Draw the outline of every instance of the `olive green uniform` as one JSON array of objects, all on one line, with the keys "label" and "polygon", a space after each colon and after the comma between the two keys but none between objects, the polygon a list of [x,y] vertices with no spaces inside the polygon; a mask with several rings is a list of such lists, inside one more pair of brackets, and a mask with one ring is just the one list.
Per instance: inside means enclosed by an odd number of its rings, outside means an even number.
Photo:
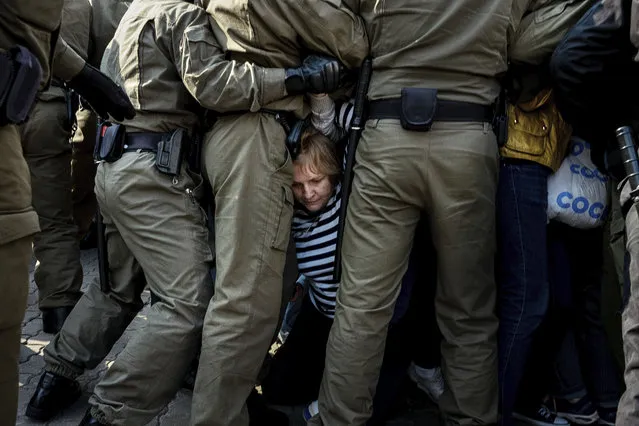
[{"label": "olive green uniform", "polygon": [[[31,190],[28,166],[23,157],[20,134],[17,125],[0,126],[0,272],[2,276],[0,283],[0,364],[0,424],[13,425],[16,417],[18,390],[18,366],[21,323],[23,318],[28,293],[32,235],[39,230],[37,215],[31,206]],[[0,5],[0,51],[4,51],[18,44],[25,46],[36,56],[42,69],[41,88],[45,87],[50,77],[50,59],[56,39],[55,32],[59,25],[62,6],[62,0],[44,2],[28,0],[5,0]]]},{"label": "olive green uniform", "polygon": [[[66,93],[62,86],[62,82],[56,79],[48,90],[38,95],[38,99],[31,113],[29,121],[21,127],[24,155],[30,170],[33,195],[33,207],[38,215],[41,231],[34,236],[33,250],[37,261],[34,273],[34,279],[39,291],[39,307],[43,309],[73,306],[81,295],[82,269],[76,227],[73,220],[71,194],[71,122],[68,115]],[[74,32],[81,27],[78,22],[88,21],[90,14],[90,4],[85,0],[65,0],[63,10],[60,34],[74,51],[86,59],[86,50]]]},{"label": "olive green uniform", "polygon": [[[35,235],[33,249],[37,262],[33,278],[39,290],[39,307],[43,309],[73,306],[81,296],[82,274],[73,199],[79,200],[89,205],[86,213],[78,219],[86,229],[94,212],[90,209],[93,190],[94,164],[90,155],[86,155],[74,164],[75,177],[72,181],[72,146],[70,142],[73,120],[67,107],[67,93],[59,80],[55,80],[47,91],[40,94],[29,119],[21,128],[24,154],[30,169],[33,194],[33,206],[39,218],[41,232]],[[130,2],[74,0],[66,0],[63,8],[61,30],[61,35],[73,51],[87,61],[91,53],[91,63],[99,67],[99,59],[106,46],[105,39],[110,40],[120,19]],[[79,153],[92,152],[95,135],[95,115],[87,109],[79,113],[81,130],[77,135],[88,142],[80,147]],[[72,193],[73,180],[80,182]],[[96,44],[100,44],[101,52],[97,52]],[[99,25],[103,21],[112,25]],[[96,30],[101,32],[98,36]]]},{"label": "olive green uniform", "polygon": [[[245,402],[256,381],[263,360],[274,336],[281,305],[283,276],[293,210],[292,165],[284,144],[286,133],[272,114],[257,113],[259,105],[250,107],[250,113],[221,117],[205,138],[203,157],[207,176],[211,184],[215,200],[215,229],[216,271],[215,296],[209,307],[205,321],[202,349],[192,408],[192,423],[199,425],[248,425],[248,419]],[[368,53],[368,41],[361,20],[339,0],[315,0],[289,1],[245,0],[230,2],[223,0],[205,1],[207,10],[218,25],[217,34],[230,58],[239,61],[247,60],[263,66],[292,67],[301,65],[302,44],[312,51],[334,56],[349,68],[358,67]],[[291,96],[263,107],[270,109],[303,112],[303,96]]]},{"label": "olive green uniform", "polygon": [[[622,332],[625,361],[624,377],[626,389],[619,403],[616,422],[617,426],[633,426],[639,423],[639,276],[639,221],[638,204],[630,206],[625,218],[625,254],[629,261],[626,279],[630,281],[630,294],[625,296],[628,298],[627,304],[622,313]],[[635,2],[631,2],[629,9],[624,8],[627,2],[620,0],[604,0],[601,21],[605,20],[607,16],[614,15],[622,17],[625,12],[630,12],[629,22],[630,40],[635,47],[639,48],[639,5]],[[620,185],[621,189],[620,200],[621,209],[627,208],[628,203],[632,203],[630,192],[632,188],[627,180]],[[620,214],[613,203],[612,233],[616,227],[618,236]],[[618,237],[612,246],[613,250],[623,239]],[[633,59],[639,62],[639,53]],[[616,258],[620,257],[618,247]],[[614,192],[613,197],[618,194]]]},{"label": "olive green uniform", "polygon": [[[76,114],[77,128],[72,140],[72,158],[71,167],[73,210],[73,216],[80,237],[86,235],[96,213],[97,203],[94,192],[94,179],[97,167],[93,159],[97,119],[96,114],[89,108],[81,107]],[[122,17],[131,3],[131,0],[92,0],[89,19],[81,22],[74,14],[75,19],[71,18],[66,19],[73,22],[74,33],[80,40],[81,45],[85,47],[88,62],[99,69],[105,49],[111,40]],[[89,0],[80,0],[87,4]],[[65,34],[65,39],[70,38]]]},{"label": "olive green uniform", "polygon": [[[353,186],[348,206],[342,250],[342,274],[335,318],[327,346],[326,365],[319,401],[319,414],[310,423],[334,426],[364,425],[371,414],[373,397],[383,357],[387,329],[406,269],[416,226],[423,210],[429,220],[438,262],[438,283],[435,306],[439,326],[443,336],[441,350],[446,389],[438,403],[447,425],[491,424],[496,422],[498,409],[496,288],[494,276],[495,236],[495,200],[499,165],[497,141],[489,122],[454,122],[434,121],[429,132],[406,131],[397,119],[372,119],[367,122],[357,149]],[[513,1],[493,0],[395,0],[391,1],[353,0],[353,5],[365,21],[371,44],[373,71],[368,97],[372,100],[399,98],[402,87],[438,89],[438,99],[492,105],[499,93],[498,75],[506,70],[507,39],[512,23]]]},{"label": "olive green uniform", "polygon": [[[160,173],[154,166],[155,153],[138,150],[124,153],[116,162],[99,164],[96,177],[96,194],[106,228],[110,281],[108,293],[93,284],[81,298],[60,332],[45,349],[46,370],[72,379],[100,363],[142,306],[140,296],[146,283],[159,300],[151,308],[143,328],[133,336],[96,388],[90,400],[92,415],[100,421],[114,425],[147,423],[168,403],[178,389],[198,346],[204,316],[213,291],[209,270],[213,263],[207,237],[206,218],[198,202],[203,193],[202,178],[184,165],[176,179]],[[250,65],[226,61],[210,28],[209,17],[203,9],[180,0],[138,0],[133,3],[125,15],[104,55],[102,70],[125,90],[136,110],[135,118],[125,122],[127,133],[147,132],[164,133],[180,128],[190,131],[197,125],[201,107],[213,108],[244,109],[261,106],[286,95],[283,70],[258,68]]]},{"label": "olive green uniform", "polygon": [[[624,377],[626,389],[619,403],[617,418],[617,425],[622,426],[636,425],[639,421],[639,407],[637,403],[637,397],[639,393],[639,340],[638,336],[639,312],[639,270],[639,217],[636,203],[629,210],[625,218],[626,234],[626,250],[630,260],[628,274],[630,281],[630,295],[627,305],[622,314],[622,328],[625,359],[625,370]],[[630,184],[626,181],[621,192],[620,202],[622,206],[629,202],[630,196]]]}]

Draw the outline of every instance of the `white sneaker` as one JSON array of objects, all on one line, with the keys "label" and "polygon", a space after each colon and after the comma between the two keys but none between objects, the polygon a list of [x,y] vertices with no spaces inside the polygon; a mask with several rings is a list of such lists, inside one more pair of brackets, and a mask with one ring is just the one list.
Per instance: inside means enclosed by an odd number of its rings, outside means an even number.
[{"label": "white sneaker", "polygon": [[306,422],[311,421],[309,420],[318,414],[319,414],[319,410],[318,401],[316,400],[303,409],[303,417]]},{"label": "white sneaker", "polygon": [[517,412],[513,413],[513,418],[530,425],[539,426],[569,426],[570,424],[565,418],[557,416],[551,412],[545,405],[541,405],[536,411],[532,411],[529,413]]},{"label": "white sneaker", "polygon": [[443,393],[445,384],[441,370],[439,367],[428,369],[423,368],[411,363],[408,372],[410,378],[422,391],[426,393],[431,400],[436,404],[438,403],[439,399]]},{"label": "white sneaker", "polygon": [[278,334],[278,340],[281,346],[282,345],[285,343],[285,342],[289,334],[289,332],[287,331],[280,330]]}]

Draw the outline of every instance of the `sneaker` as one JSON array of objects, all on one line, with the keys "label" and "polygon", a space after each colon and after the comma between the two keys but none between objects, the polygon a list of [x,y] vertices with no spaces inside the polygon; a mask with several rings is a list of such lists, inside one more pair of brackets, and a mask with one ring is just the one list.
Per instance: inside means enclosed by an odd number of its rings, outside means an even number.
[{"label": "sneaker", "polygon": [[588,397],[586,396],[575,402],[571,402],[568,400],[560,398],[553,398],[554,413],[557,415],[565,418],[574,424],[583,425],[587,425],[594,424],[599,418],[596,408]]},{"label": "sneaker", "polygon": [[280,330],[278,334],[278,339],[277,339],[279,344],[282,345],[284,344],[289,334],[289,331]]},{"label": "sneaker", "polygon": [[88,250],[93,249],[97,247],[97,225],[94,219],[91,224],[85,235],[81,236],[79,241],[80,250]]},{"label": "sneaker", "polygon": [[565,418],[557,416],[551,412],[545,405],[541,405],[536,411],[513,413],[513,418],[528,424],[538,426],[569,426],[569,422]]},{"label": "sneaker", "polygon": [[611,426],[615,426],[616,420],[617,407],[605,408],[600,407],[598,410],[599,420],[598,424],[601,425]]},{"label": "sneaker", "polygon": [[408,370],[408,374],[410,378],[418,387],[420,389],[427,394],[430,399],[436,404],[437,404],[444,391],[444,379],[440,368],[438,367],[430,369],[426,369],[418,366],[413,363],[412,362]]},{"label": "sneaker", "polygon": [[303,409],[303,417],[306,422],[310,421],[310,419],[318,414],[319,414],[319,410],[318,401],[316,400]]}]

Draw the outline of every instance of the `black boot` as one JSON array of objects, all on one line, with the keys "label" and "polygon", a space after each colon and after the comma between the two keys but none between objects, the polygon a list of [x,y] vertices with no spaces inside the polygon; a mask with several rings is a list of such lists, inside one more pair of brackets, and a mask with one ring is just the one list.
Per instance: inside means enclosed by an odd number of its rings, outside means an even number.
[{"label": "black boot", "polygon": [[199,359],[195,358],[192,362],[183,380],[181,387],[188,390],[193,391],[197,375],[198,368],[199,364]]},{"label": "black boot", "polygon": [[102,423],[95,419],[91,414],[89,409],[78,426],[110,426],[105,423]]},{"label": "black boot", "polygon": [[78,382],[46,371],[41,377],[37,387],[26,409],[26,416],[41,421],[47,421],[72,404],[81,396],[81,390]]},{"label": "black boot", "polygon": [[87,232],[80,240],[79,245],[81,250],[88,250],[93,249],[97,247],[97,228],[95,220],[91,224]]},{"label": "black boot", "polygon": [[268,407],[255,389],[254,389],[247,400],[247,406],[249,414],[249,426],[289,426],[289,418],[285,413]]},{"label": "black boot", "polygon": [[73,306],[64,306],[66,307],[48,308],[42,309],[43,332],[51,334],[57,334],[61,330],[64,323],[66,319],[69,315],[73,309]]}]

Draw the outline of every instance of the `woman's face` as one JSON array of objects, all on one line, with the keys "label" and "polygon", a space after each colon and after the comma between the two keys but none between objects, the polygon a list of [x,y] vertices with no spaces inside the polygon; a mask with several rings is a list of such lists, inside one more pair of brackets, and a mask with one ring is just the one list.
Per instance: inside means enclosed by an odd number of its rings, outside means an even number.
[{"label": "woman's face", "polygon": [[333,191],[333,186],[330,178],[326,175],[316,173],[306,164],[296,161],[294,165],[294,176],[293,189],[296,200],[303,205],[310,212],[317,212],[324,208],[327,204]]}]

